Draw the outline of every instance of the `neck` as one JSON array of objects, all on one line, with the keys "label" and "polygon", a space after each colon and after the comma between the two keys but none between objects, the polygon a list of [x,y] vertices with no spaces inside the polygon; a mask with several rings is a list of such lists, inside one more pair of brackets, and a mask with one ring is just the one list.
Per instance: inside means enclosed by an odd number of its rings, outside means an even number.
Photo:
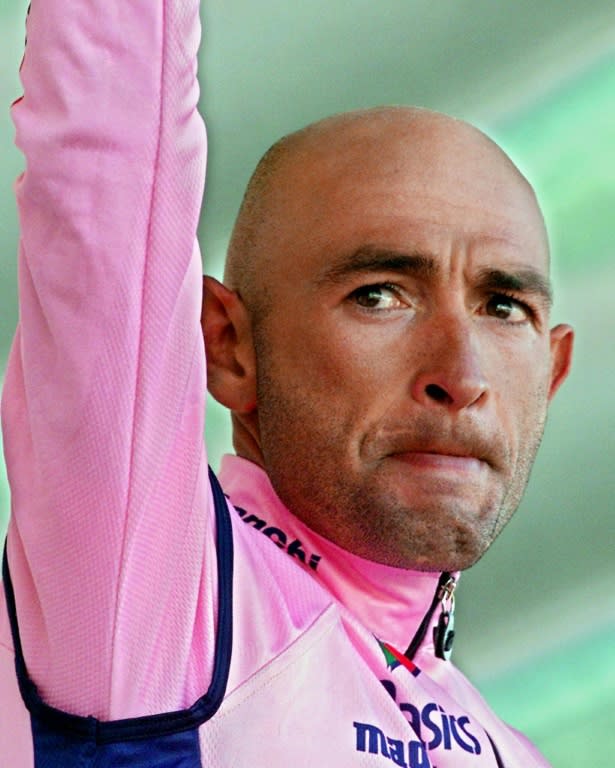
[{"label": "neck", "polygon": [[232,436],[233,448],[238,456],[251,462],[264,469],[264,461],[260,446],[257,413],[253,411],[249,414],[239,414],[234,412],[231,414],[232,428]]}]

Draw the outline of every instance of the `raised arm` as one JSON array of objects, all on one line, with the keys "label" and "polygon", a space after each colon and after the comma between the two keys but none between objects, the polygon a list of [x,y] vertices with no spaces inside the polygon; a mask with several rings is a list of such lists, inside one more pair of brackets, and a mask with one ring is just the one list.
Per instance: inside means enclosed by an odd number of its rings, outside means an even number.
[{"label": "raised arm", "polygon": [[33,0],[27,24],[27,44],[21,72],[25,95],[12,108],[18,145],[26,157],[26,171],[16,184],[21,231],[19,263],[20,320],[10,358],[3,397],[3,427],[12,501],[8,551],[26,663],[44,699],[53,706],[106,719],[133,716],[185,706],[206,687],[210,658],[207,649],[197,668],[190,652],[196,637],[187,630],[184,644],[164,627],[192,627],[206,638],[213,622],[211,605],[199,598],[206,580],[207,484],[202,452],[204,365],[200,328],[201,268],[195,236],[204,182],[206,134],[197,110],[196,54],[200,35],[197,0]]}]

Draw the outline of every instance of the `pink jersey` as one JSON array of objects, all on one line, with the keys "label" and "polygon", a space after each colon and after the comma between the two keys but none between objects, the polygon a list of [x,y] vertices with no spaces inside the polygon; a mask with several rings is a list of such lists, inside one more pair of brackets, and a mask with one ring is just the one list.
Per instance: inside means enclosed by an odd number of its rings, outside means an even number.
[{"label": "pink jersey", "polygon": [[13,108],[18,144],[26,156],[26,171],[16,184],[21,233],[19,265],[20,317],[5,383],[2,412],[12,504],[5,568],[6,599],[0,606],[0,768],[267,766],[401,766],[408,768],[483,766],[526,768],[548,765],[524,737],[502,723],[451,662],[437,656],[434,644],[447,644],[446,622],[454,577],[395,569],[359,559],[312,532],[282,506],[262,469],[238,457],[226,457],[219,477],[231,503],[209,477],[203,443],[205,364],[200,324],[201,268],[195,237],[204,181],[205,132],[197,110],[196,54],[199,40],[198,0],[38,0],[31,5],[22,75],[25,95]]}]

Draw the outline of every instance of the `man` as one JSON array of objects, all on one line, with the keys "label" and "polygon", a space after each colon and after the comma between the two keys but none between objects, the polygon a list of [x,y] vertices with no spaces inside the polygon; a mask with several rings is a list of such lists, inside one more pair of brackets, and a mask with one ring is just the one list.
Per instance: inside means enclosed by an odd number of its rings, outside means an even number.
[{"label": "man", "polygon": [[548,402],[568,372],[573,334],[566,325],[549,330],[548,245],[541,215],[529,184],[491,141],[464,123],[421,110],[385,108],[330,118],[284,139],[270,150],[251,181],[232,237],[224,286],[207,278],[202,312],[211,392],[232,411],[236,456],[225,459],[220,475],[229,503],[212,474],[209,481],[202,446],[204,371],[198,250],[193,246],[203,181],[204,132],[196,111],[195,57],[198,40],[198,3],[193,0],[78,1],[68,15],[59,0],[49,0],[32,8],[22,75],[25,94],[14,110],[18,141],[28,161],[17,190],[22,226],[20,253],[20,322],[5,385],[3,410],[13,510],[4,573],[7,608],[0,613],[1,756],[10,766],[240,766],[257,765],[406,766],[545,766],[545,761],[523,737],[502,723],[450,661],[455,573],[476,561],[499,533],[519,502],[542,431]]}]

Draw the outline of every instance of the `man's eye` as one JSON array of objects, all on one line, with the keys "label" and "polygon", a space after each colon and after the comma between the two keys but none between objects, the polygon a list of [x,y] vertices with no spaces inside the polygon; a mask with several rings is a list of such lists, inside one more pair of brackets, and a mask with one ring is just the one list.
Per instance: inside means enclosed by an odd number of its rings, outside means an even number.
[{"label": "man's eye", "polygon": [[512,324],[521,324],[527,322],[531,315],[531,310],[526,304],[504,294],[496,294],[491,296],[486,305],[486,311],[488,315],[504,320]]},{"label": "man's eye", "polygon": [[377,309],[381,310],[394,309],[406,306],[406,302],[402,300],[398,289],[394,286],[387,284],[375,284],[360,287],[351,293],[350,297],[355,303],[364,308],[369,309]]}]

